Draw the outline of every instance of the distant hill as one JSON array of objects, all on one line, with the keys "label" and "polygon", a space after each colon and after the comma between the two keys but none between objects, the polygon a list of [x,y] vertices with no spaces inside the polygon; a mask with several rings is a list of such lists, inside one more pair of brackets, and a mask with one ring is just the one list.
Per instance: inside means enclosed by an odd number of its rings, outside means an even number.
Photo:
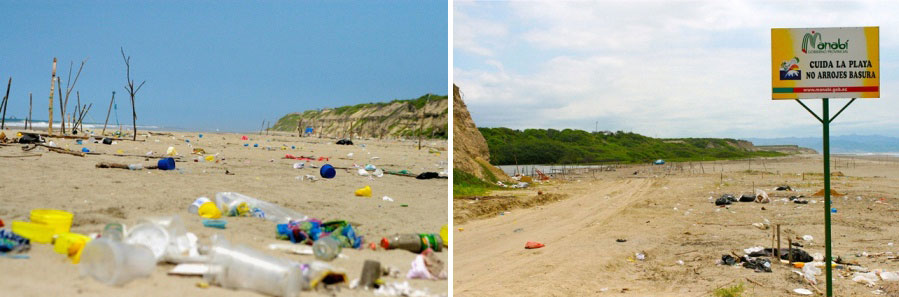
[{"label": "distant hill", "polygon": [[526,164],[579,164],[609,162],[640,163],[661,159],[672,161],[691,161],[725,159],[736,159],[763,156],[785,156],[783,152],[765,151],[757,148],[750,142],[736,139],[702,138],[659,139],[628,132],[589,132],[581,130],[529,129],[523,130],[515,130],[507,128],[478,128],[488,143],[491,163],[497,165]]},{"label": "distant hill", "polygon": [[[298,130],[305,131],[307,127],[314,129],[314,134],[329,137],[347,137],[351,136],[376,138],[389,137],[412,137],[418,135],[420,123],[423,122],[421,133],[425,138],[441,138],[446,139],[448,135],[448,95],[424,95],[416,99],[400,100],[394,100],[389,102],[369,103],[292,113],[286,115],[280,119],[272,126],[272,130],[296,132]],[[422,113],[424,117],[422,122]]]},{"label": "distant hill", "polygon": [[[831,152],[840,154],[853,153],[876,153],[899,152],[899,138],[879,135],[843,135],[839,136],[830,136],[830,142]],[[786,138],[752,138],[746,139],[758,145],[779,145],[790,144],[813,149],[822,153],[822,139],[814,137],[788,137]]]}]

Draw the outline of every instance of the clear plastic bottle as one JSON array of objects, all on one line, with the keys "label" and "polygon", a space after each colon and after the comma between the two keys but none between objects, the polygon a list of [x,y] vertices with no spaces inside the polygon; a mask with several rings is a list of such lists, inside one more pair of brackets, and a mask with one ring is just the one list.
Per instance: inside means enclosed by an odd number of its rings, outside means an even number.
[{"label": "clear plastic bottle", "polygon": [[129,164],[128,167],[131,170],[139,170],[143,169],[143,168],[142,164],[138,163],[136,164]]},{"label": "clear plastic bottle", "polygon": [[215,201],[219,209],[227,216],[251,216],[260,217],[280,224],[287,223],[292,220],[295,221],[300,221],[308,219],[308,217],[289,209],[261,200],[238,193],[234,192],[220,192],[215,194]]},{"label": "clear plastic bottle", "polygon": [[326,261],[330,261],[336,258],[340,254],[341,248],[339,240],[331,236],[327,236],[319,239],[314,242],[312,247],[315,257],[320,260]]}]

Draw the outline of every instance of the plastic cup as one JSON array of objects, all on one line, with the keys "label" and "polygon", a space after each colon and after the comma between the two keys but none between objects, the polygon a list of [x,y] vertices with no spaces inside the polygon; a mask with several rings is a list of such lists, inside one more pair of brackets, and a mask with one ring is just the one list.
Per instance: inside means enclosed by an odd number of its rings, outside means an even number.
[{"label": "plastic cup", "polygon": [[301,279],[302,275],[301,269],[298,264],[271,256],[245,246],[232,246],[223,240],[215,240],[211,253],[210,270],[203,276],[208,282],[220,284],[223,288],[236,289],[246,289],[274,296],[298,296],[302,287]]},{"label": "plastic cup", "polygon": [[101,237],[117,241],[123,241],[125,237],[125,230],[126,228],[124,224],[118,223],[110,223],[105,225],[104,229],[101,234]]},{"label": "plastic cup", "polygon": [[124,243],[103,238],[90,241],[82,251],[79,267],[81,275],[88,275],[96,280],[109,285],[120,286],[134,279],[141,277],[147,277],[155,270],[156,260],[151,250],[144,246]]},{"label": "plastic cup", "polygon": [[175,168],[175,160],[172,158],[163,158],[158,161],[157,165],[159,170],[174,170]]},{"label": "plastic cup", "polygon": [[54,235],[54,230],[52,227],[42,224],[30,222],[18,221],[12,221],[12,232],[29,240],[38,243],[51,243]]},{"label": "plastic cup", "polygon": [[320,175],[324,178],[331,179],[329,178],[334,178],[336,175],[336,171],[333,166],[329,164],[326,164],[320,168]]},{"label": "plastic cup", "polygon": [[161,260],[165,254],[171,238],[169,232],[162,226],[158,224],[146,223],[142,223],[130,229],[124,243],[146,246],[150,250],[155,261]]},{"label": "plastic cup", "polygon": [[73,218],[73,214],[65,211],[52,209],[35,209],[31,211],[30,218],[31,222],[46,225],[53,229],[54,234],[69,233]]}]

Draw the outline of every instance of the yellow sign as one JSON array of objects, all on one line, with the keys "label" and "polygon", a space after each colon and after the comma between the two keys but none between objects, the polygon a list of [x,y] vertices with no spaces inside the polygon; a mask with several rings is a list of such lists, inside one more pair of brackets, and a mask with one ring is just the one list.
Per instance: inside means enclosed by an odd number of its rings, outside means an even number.
[{"label": "yellow sign", "polygon": [[846,28],[780,28],[771,30],[772,62],[772,99],[843,98],[880,98],[879,84],[880,80],[879,63],[879,27],[848,27]]}]

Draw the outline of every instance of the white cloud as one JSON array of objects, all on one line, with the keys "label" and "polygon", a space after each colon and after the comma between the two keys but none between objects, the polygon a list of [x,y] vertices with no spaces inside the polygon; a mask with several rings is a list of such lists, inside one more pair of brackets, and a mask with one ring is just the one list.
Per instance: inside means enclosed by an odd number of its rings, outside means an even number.
[{"label": "white cloud", "polygon": [[[479,15],[490,19],[491,26],[503,27],[502,42],[497,42],[496,34],[482,34],[478,20],[468,13],[469,5],[456,6],[454,46],[474,55],[456,54],[454,59],[466,65],[481,64],[487,67],[454,67],[454,80],[466,94],[466,102],[478,125],[518,128],[576,128],[592,130],[595,121],[600,121],[600,130],[628,130],[660,137],[711,136],[730,137],[816,135],[821,132],[816,121],[794,102],[770,100],[770,31],[771,27],[802,27],[878,25],[887,29],[899,24],[892,15],[897,5],[890,2],[817,3],[811,5],[777,2],[712,1],[708,2],[606,2],[511,2],[504,6],[492,5],[476,7]],[[891,114],[899,105],[891,99],[859,100],[835,122],[834,132],[895,133],[898,121]],[[893,54],[899,41],[899,34],[881,29],[881,60],[898,60]],[[896,67],[884,64],[881,71],[882,96],[888,99]],[[474,48],[481,47],[491,54],[490,58],[481,57]],[[508,44],[519,44],[514,50],[523,52],[512,53]],[[833,110],[846,101],[835,100]],[[539,58],[522,62],[522,56]],[[820,102],[809,100],[808,104],[820,106]],[[474,27],[459,23],[473,21]],[[870,23],[852,23],[859,19]],[[507,20],[500,25],[494,21]],[[459,38],[466,39],[460,46]]]}]

